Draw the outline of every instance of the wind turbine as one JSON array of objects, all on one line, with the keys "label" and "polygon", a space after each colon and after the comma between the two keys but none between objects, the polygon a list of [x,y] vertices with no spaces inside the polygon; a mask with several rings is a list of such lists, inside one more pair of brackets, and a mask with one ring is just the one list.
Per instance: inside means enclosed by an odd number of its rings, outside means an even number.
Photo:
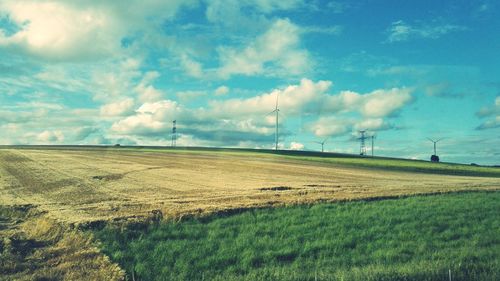
[{"label": "wind turbine", "polygon": [[276,92],[276,102],[275,109],[271,112],[269,113],[276,113],[276,117],[275,134],[275,150],[278,150],[279,130],[278,132],[279,122],[279,111],[280,111],[278,107],[278,102],[279,94],[280,93]]},{"label": "wind turbine", "polygon": [[321,145],[321,152],[324,152],[324,145],[328,139],[328,137],[326,138],[321,142],[315,141],[315,143],[317,143]]},{"label": "wind turbine", "polygon": [[426,138],[430,141],[433,142],[434,150],[434,155],[437,155],[436,150],[436,144],[440,141],[444,139],[445,138],[443,138],[436,140],[430,139],[432,138]]},{"label": "wind turbine", "polygon": [[439,140],[434,140],[430,138],[426,138],[430,141],[433,142],[434,152],[434,153],[431,157],[431,161],[434,162],[439,162],[439,157],[437,155],[436,148],[436,144],[440,141],[444,139],[445,138],[437,139]]},{"label": "wind turbine", "polygon": [[374,155],[374,139],[376,138],[376,134],[374,132],[371,136],[371,152],[373,158]]}]

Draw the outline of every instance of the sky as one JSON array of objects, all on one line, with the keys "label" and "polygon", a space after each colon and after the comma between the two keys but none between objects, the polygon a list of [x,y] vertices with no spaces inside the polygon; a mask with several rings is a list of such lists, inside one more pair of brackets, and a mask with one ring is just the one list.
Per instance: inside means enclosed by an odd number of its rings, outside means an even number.
[{"label": "sky", "polygon": [[[500,164],[500,2],[495,0],[362,0],[358,1],[338,0],[214,0],[46,1],[0,0],[0,144],[156,145],[171,145],[172,120],[177,120],[177,146],[237,147],[270,149],[274,147],[276,98],[279,106],[279,149],[321,150],[320,142],[325,141],[325,151],[360,154],[359,131],[366,130],[368,136],[374,135],[374,155],[428,160],[433,153],[433,143],[427,139],[443,139],[436,145],[442,162]],[[366,151],[371,155],[371,140]]]}]

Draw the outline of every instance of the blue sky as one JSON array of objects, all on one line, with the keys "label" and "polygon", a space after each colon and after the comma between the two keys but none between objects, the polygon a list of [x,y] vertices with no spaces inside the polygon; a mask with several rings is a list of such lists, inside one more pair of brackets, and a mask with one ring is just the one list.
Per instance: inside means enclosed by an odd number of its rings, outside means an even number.
[{"label": "blue sky", "polygon": [[275,116],[271,114],[278,94],[280,103],[280,149],[320,150],[321,146],[315,142],[327,139],[325,151],[359,153],[358,130],[367,130],[369,134],[376,134],[375,155],[422,159],[430,159],[432,144],[427,138],[445,138],[438,145],[438,154],[443,161],[500,165],[500,2],[491,0],[459,1],[380,1],[222,0],[118,1],[20,1],[1,0],[0,8],[0,144],[106,144],[169,145],[172,119],[178,122],[178,145],[265,148],[273,148]]}]

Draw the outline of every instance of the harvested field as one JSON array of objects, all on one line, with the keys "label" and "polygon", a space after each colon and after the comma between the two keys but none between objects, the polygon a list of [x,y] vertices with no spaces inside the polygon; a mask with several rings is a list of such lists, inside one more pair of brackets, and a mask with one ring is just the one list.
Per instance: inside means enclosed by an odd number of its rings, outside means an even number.
[{"label": "harvested field", "polygon": [[[33,205],[53,219],[73,225],[91,225],[99,221],[114,220],[177,218],[187,214],[205,213],[230,209],[326,201],[349,200],[365,198],[398,196],[425,193],[435,193],[464,190],[491,190],[500,188],[499,177],[461,176],[412,172],[351,165],[345,158],[340,161],[315,161],[298,157],[240,151],[145,150],[102,148],[72,149],[0,149],[0,205]],[[375,160],[355,158],[355,162]],[[494,176],[498,169],[489,168]]]},{"label": "harvested field", "polygon": [[[180,220],[183,216],[203,215],[216,212],[221,215],[231,214],[247,208],[290,205],[319,202],[349,201],[358,199],[373,200],[419,194],[440,193],[469,190],[499,190],[500,169],[388,159],[373,159],[342,155],[319,155],[312,153],[302,153],[241,150],[122,148],[95,147],[1,147],[0,152],[0,261],[0,280],[93,280],[123,280],[126,272],[101,252],[99,244],[86,229],[99,229],[104,226],[115,225],[120,229],[141,230],[150,223],[162,220]],[[134,270],[128,276],[134,279]]]}]

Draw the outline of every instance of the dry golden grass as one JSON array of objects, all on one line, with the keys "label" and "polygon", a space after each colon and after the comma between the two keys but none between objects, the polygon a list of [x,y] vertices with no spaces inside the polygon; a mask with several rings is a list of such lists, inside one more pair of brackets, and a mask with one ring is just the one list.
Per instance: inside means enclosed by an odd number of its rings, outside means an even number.
[{"label": "dry golden grass", "polygon": [[47,212],[47,217],[72,225],[91,225],[99,221],[118,220],[153,220],[163,218],[177,218],[183,215],[259,206],[342,200],[476,189],[499,189],[499,178],[456,176],[379,170],[332,163],[313,162],[276,155],[240,152],[226,153],[216,153],[208,151],[188,152],[148,151],[137,151],[126,149],[0,149],[0,205],[33,204],[40,210]]},{"label": "dry golden grass", "polygon": [[34,206],[24,205],[26,206],[0,206],[0,238],[0,280],[124,280],[124,272],[106,256],[101,253],[93,239],[89,234],[76,230],[71,230],[66,226],[48,217],[43,213],[38,212]]}]

